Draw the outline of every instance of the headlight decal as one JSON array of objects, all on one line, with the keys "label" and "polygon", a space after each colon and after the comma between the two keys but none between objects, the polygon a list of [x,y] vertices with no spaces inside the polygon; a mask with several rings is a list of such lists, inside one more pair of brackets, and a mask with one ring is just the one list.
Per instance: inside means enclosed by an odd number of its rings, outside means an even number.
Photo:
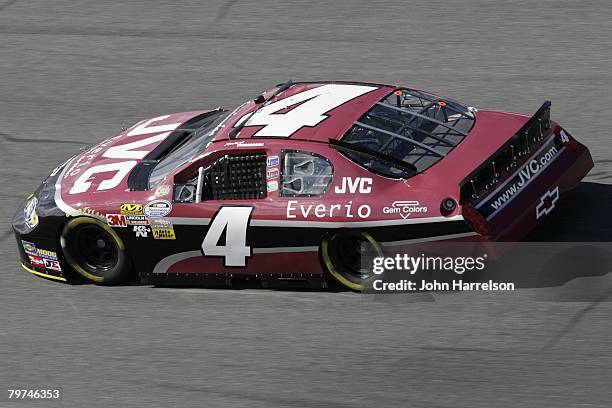
[{"label": "headlight decal", "polygon": [[38,199],[34,196],[29,199],[26,202],[23,209],[24,213],[24,219],[26,226],[33,230],[38,225],[39,219],[36,210],[38,203]]}]

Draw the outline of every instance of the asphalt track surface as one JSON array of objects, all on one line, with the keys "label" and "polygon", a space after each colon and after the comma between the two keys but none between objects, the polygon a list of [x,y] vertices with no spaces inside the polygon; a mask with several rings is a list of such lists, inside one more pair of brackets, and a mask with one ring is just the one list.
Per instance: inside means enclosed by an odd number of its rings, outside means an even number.
[{"label": "asphalt track surface", "polygon": [[[139,120],[168,112],[235,105],[280,81],[329,79],[395,82],[430,89],[476,106],[532,113],[546,98],[553,101],[553,117],[589,146],[597,165],[575,194],[533,234],[539,240],[611,241],[612,180],[610,127],[612,99],[612,4],[608,1],[373,1],[194,1],[172,2],[133,0],[116,1],[0,0],[0,213],[2,218],[0,256],[0,406],[145,407],[291,407],[407,406],[416,407],[608,407],[612,405],[611,276],[578,276],[559,287],[523,288],[511,293],[454,293],[378,296],[341,293],[253,290],[164,289],[139,286],[105,287],[63,285],[34,277],[18,268],[15,243],[8,226],[16,207],[56,165],[77,150]],[[61,388],[63,397],[57,402],[7,401],[7,388]]]}]

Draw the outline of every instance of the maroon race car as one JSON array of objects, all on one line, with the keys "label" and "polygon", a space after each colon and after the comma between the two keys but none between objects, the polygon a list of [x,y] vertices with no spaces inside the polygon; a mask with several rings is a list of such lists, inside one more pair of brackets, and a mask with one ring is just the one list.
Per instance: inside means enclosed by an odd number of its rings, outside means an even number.
[{"label": "maroon race car", "polygon": [[82,279],[104,284],[117,283],[136,273],[142,282],[163,285],[228,285],[248,278],[269,287],[304,285],[325,287],[331,279],[353,290],[363,289],[359,249],[365,244],[377,251],[403,243],[441,240],[520,241],[594,166],[589,151],[550,118],[550,102],[546,102],[533,116],[475,108],[420,90],[389,85],[350,82],[294,83],[288,81],[229,112],[222,109],[176,113],[145,120],[75,156],[56,168],[16,213],[13,224],[23,267],[36,275],[63,281]]}]

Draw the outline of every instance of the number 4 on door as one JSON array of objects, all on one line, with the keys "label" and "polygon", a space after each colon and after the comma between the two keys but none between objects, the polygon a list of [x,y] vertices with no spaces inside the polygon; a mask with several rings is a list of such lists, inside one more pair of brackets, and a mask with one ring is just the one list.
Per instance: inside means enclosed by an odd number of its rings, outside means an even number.
[{"label": "number 4 on door", "polygon": [[[247,206],[226,206],[221,208],[213,218],[202,244],[202,251],[205,256],[211,256],[224,257],[224,266],[229,267],[245,267],[247,258],[252,256],[251,249],[246,243],[247,228],[249,224],[253,207]],[[218,245],[222,236],[225,230],[225,245]]]}]

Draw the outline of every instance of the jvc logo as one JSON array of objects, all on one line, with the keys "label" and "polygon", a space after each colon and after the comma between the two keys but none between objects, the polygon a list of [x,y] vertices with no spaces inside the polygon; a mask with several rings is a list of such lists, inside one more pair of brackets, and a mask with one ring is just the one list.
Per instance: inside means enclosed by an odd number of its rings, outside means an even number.
[{"label": "jvc logo", "polygon": [[[107,173],[103,179],[100,175],[100,180],[97,190],[107,190],[117,187],[122,181],[137,164],[139,160],[143,159],[152,149],[149,145],[160,142],[168,137],[172,131],[178,127],[181,123],[177,123],[149,126],[152,124],[167,119],[170,115],[165,115],[142,122],[133,128],[127,135],[128,137],[161,132],[162,133],[139,140],[119,145],[112,146],[103,153],[102,157],[108,159],[122,159],[120,161],[96,165],[88,168],[75,180],[68,194],[77,194],[87,192],[90,188],[92,184],[94,176],[104,173]],[[146,146],[150,147],[143,149]]]},{"label": "jvc logo", "polygon": [[539,171],[540,167],[538,163],[535,159],[532,159],[525,167],[520,170],[519,175],[520,180],[517,186],[521,187],[534,175]]},{"label": "jvc logo", "polygon": [[536,177],[558,153],[558,149],[553,145],[551,148],[538,158],[532,159],[521,168],[518,174],[503,192],[495,196],[495,200],[489,203],[493,210],[499,210],[505,206],[510,200],[530,182],[530,180]]},{"label": "jvc logo", "polygon": [[372,180],[371,178],[366,178],[358,177],[354,178],[350,177],[343,177],[342,180],[341,185],[335,187],[335,193],[340,194],[350,193],[351,194],[358,192],[362,194],[368,194],[371,192]]}]

